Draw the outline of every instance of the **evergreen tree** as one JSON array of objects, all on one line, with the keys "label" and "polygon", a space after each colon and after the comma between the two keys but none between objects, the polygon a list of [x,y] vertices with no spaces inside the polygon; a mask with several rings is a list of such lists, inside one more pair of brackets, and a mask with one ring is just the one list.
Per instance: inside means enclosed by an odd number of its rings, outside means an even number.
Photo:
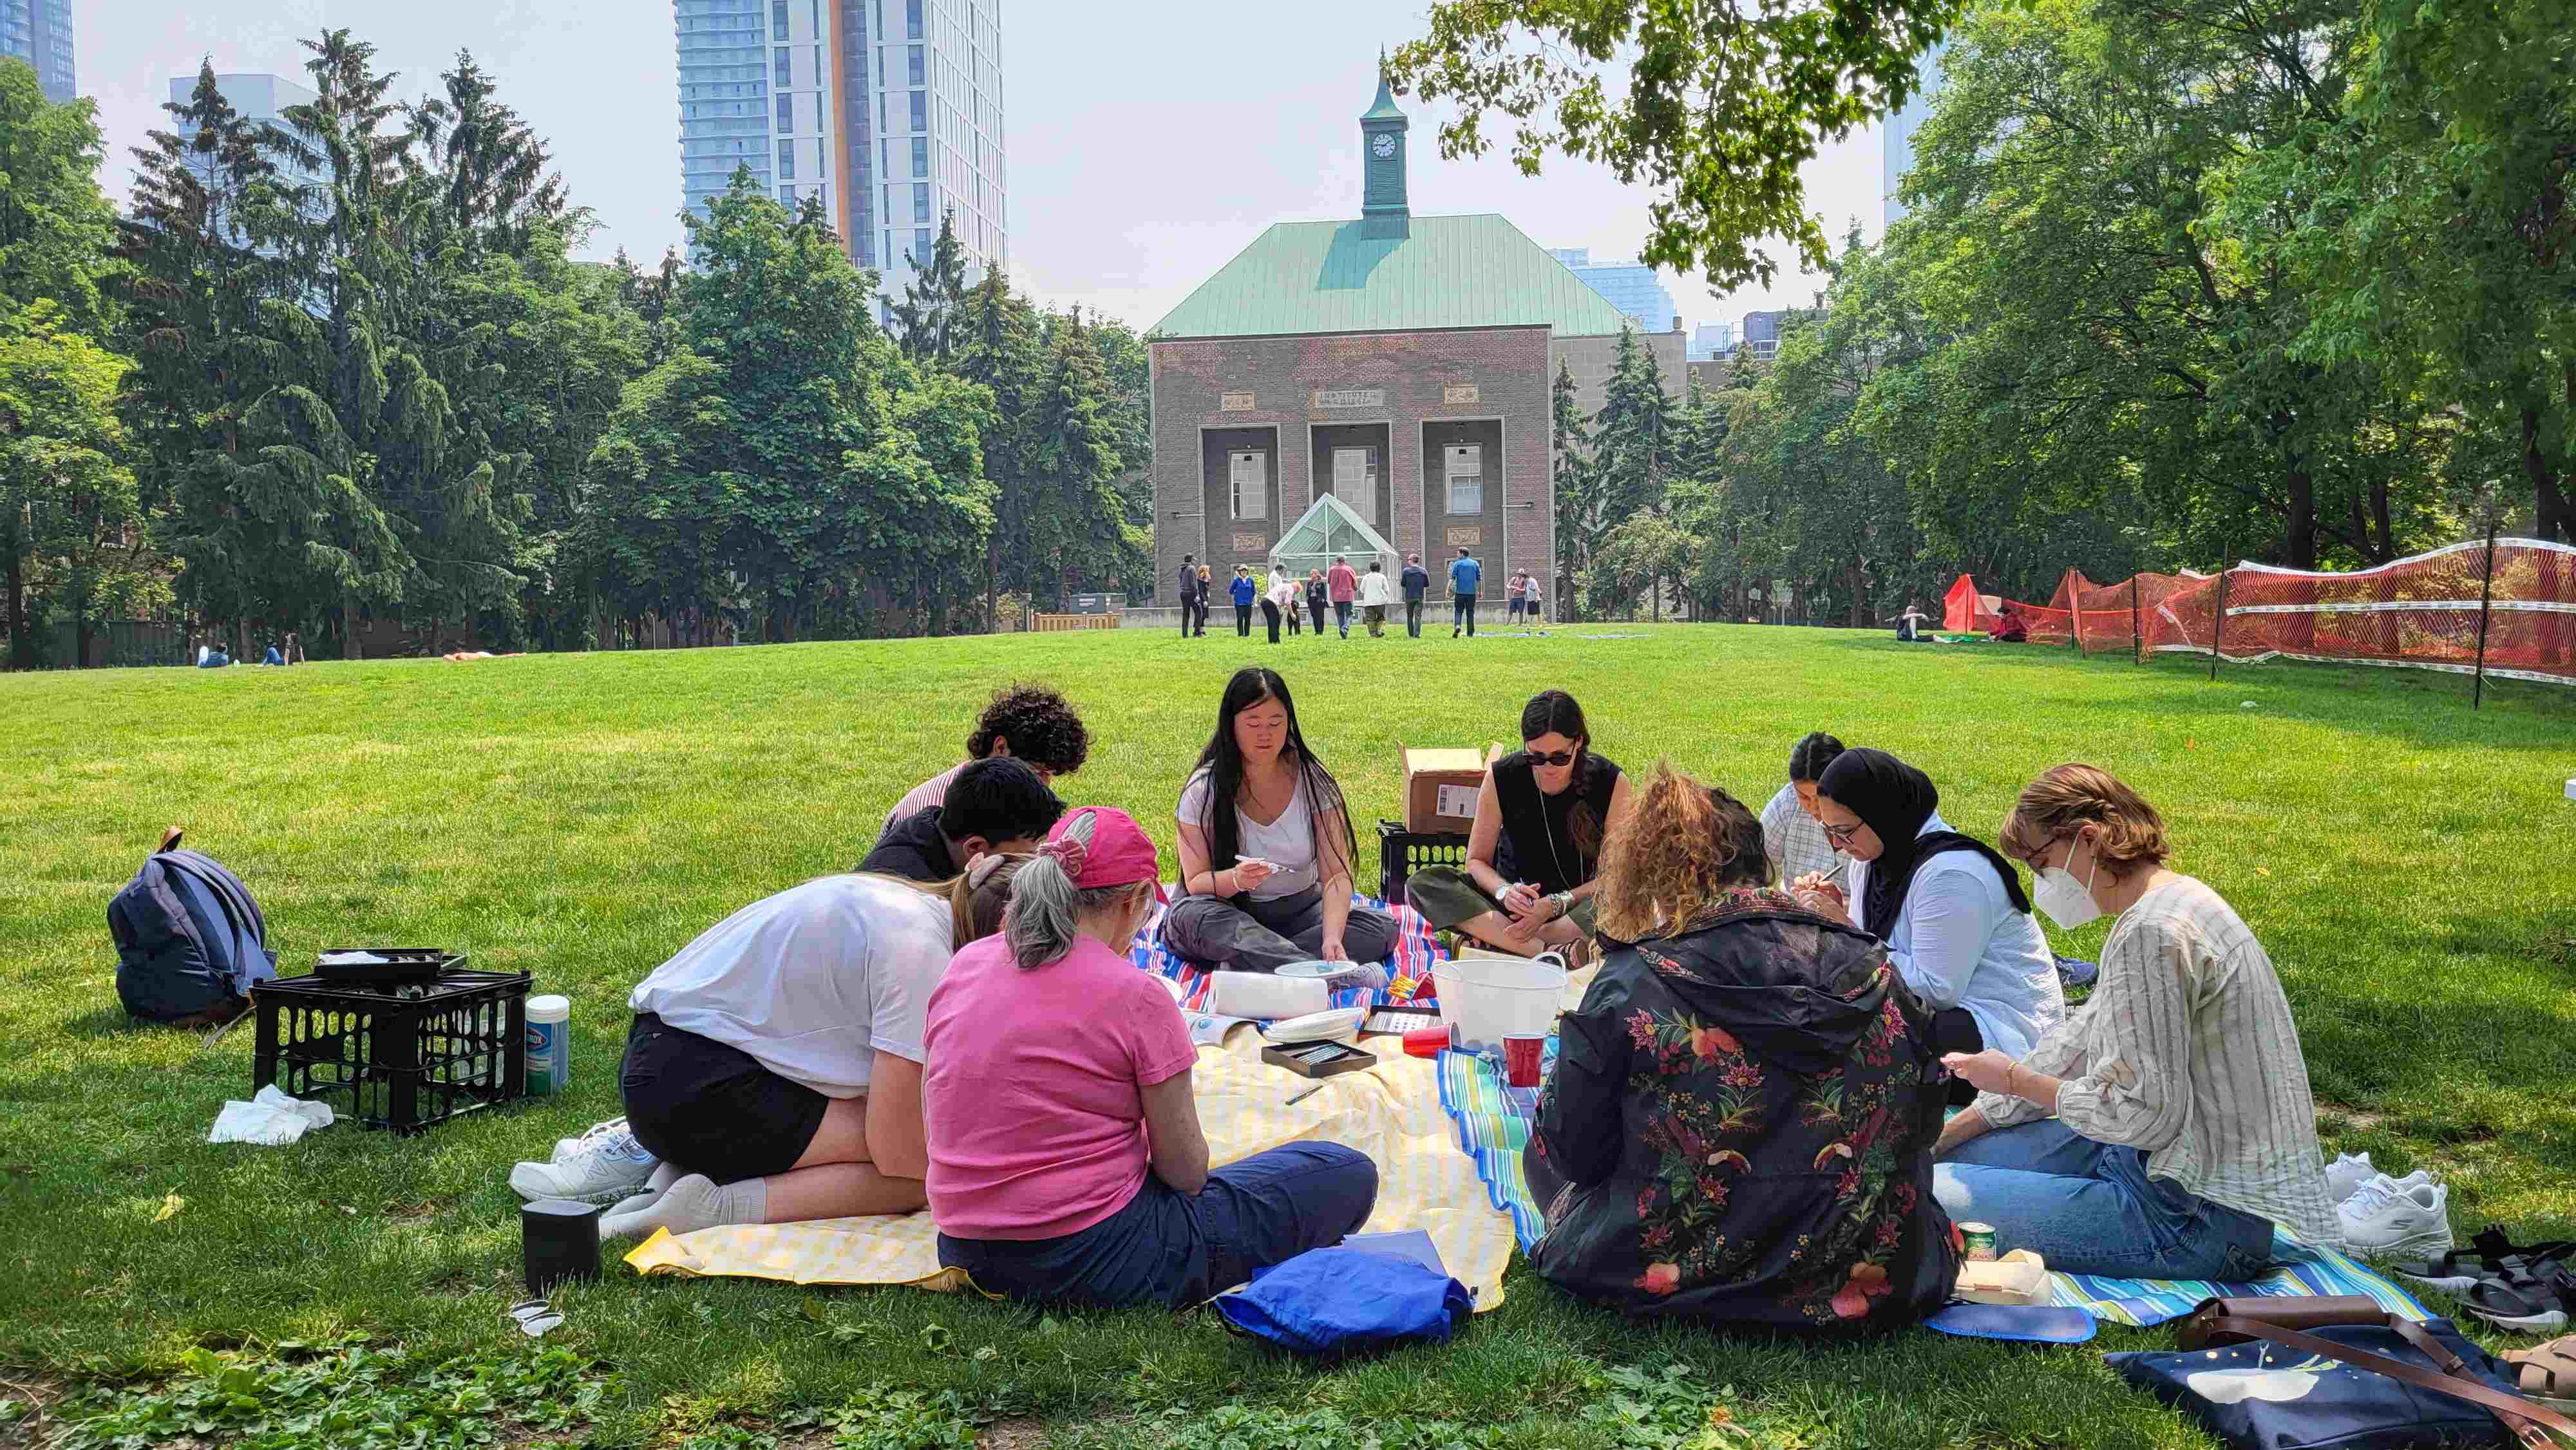
[{"label": "evergreen tree", "polygon": [[1601,409],[1593,423],[1596,516],[1606,528],[1615,528],[1640,511],[1660,509],[1664,501],[1673,406],[1651,347],[1641,344],[1634,329],[1623,328]]},{"label": "evergreen tree", "polygon": [[1567,363],[1562,358],[1552,387],[1551,402],[1555,443],[1553,509],[1557,559],[1552,588],[1567,609],[1569,620],[1583,618],[1577,584],[1588,566],[1603,533],[1593,487],[1589,437],[1578,399],[1578,390]]},{"label": "evergreen tree", "polygon": [[1038,500],[1039,548],[1047,576],[1036,582],[1046,600],[1060,608],[1096,568],[1113,567],[1127,550],[1128,520],[1114,485],[1121,465],[1104,404],[1108,392],[1101,363],[1084,330],[1078,309],[1053,325],[1047,380],[1040,392],[1030,461]]},{"label": "evergreen tree", "polygon": [[928,258],[906,253],[913,272],[905,284],[903,299],[889,302],[897,337],[905,354],[914,361],[943,367],[949,363],[954,345],[953,331],[965,309],[967,291],[964,251],[955,231],[953,208],[944,209],[940,228]]},{"label": "evergreen tree", "polygon": [[993,398],[995,420],[982,439],[983,472],[995,485],[994,526],[987,540],[984,559],[986,629],[994,628],[998,596],[1004,590],[1028,592],[1035,570],[1037,522],[1044,509],[1035,484],[1033,420],[1048,361],[1036,308],[1013,292],[1005,275],[997,269],[988,271],[969,296],[961,321],[954,371],[959,378],[986,388]]}]

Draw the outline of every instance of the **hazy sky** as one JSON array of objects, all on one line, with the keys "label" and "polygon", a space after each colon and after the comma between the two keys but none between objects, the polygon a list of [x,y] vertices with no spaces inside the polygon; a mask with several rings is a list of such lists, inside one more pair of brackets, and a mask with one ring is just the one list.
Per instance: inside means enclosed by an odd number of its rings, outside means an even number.
[{"label": "hazy sky", "polygon": [[[1357,117],[1374,95],[1376,51],[1420,30],[1420,4],[1327,0],[1230,12],[1153,0],[1104,5],[1052,0],[1002,0],[1011,268],[1046,305],[1082,304],[1146,328],[1274,220],[1357,217],[1360,197]],[[681,238],[673,25],[669,0],[74,0],[80,87],[97,100],[111,153],[104,181],[121,199],[133,169],[129,150],[160,124],[169,81],[211,58],[218,72],[269,71],[303,79],[300,39],[339,25],[374,43],[404,97],[426,93],[460,48],[471,50],[538,133],[549,139],[575,200],[594,208],[602,225],[589,250],[603,259],[619,246],[648,263]],[[1439,111],[1406,101],[1413,118],[1412,205],[1421,215],[1501,211],[1543,247],[1590,247],[1595,261],[1629,258],[1643,241],[1648,194],[1621,186],[1603,169],[1555,159],[1540,178],[1525,178],[1499,153],[1474,161],[1442,161],[1435,148]],[[1879,150],[1874,130],[1832,147],[1806,170],[1811,204],[1837,239],[1852,215],[1877,234]],[[1698,278],[1664,278],[1687,325],[1808,299],[1815,284],[1788,273],[1771,289],[1714,298]]]}]

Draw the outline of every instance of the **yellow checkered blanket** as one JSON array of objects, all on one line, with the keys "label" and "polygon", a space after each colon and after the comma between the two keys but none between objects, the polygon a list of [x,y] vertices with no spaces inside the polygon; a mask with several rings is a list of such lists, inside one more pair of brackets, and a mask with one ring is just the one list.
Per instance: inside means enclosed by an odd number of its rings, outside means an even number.
[{"label": "yellow checkered blanket", "polygon": [[[1374,1068],[1321,1080],[1320,1090],[1292,1107],[1285,1100],[1315,1083],[1261,1062],[1258,1032],[1236,1029],[1225,1048],[1201,1047],[1192,1082],[1213,1162],[1219,1166],[1296,1140],[1331,1141],[1363,1151],[1378,1165],[1381,1186],[1367,1232],[1425,1229],[1434,1241],[1449,1272],[1472,1291],[1479,1312],[1501,1305],[1503,1274],[1514,1247],[1512,1220],[1492,1206],[1472,1159],[1460,1151],[1454,1128],[1441,1108],[1434,1062],[1404,1056],[1395,1037],[1367,1041],[1380,1060]],[[859,1217],[757,1226],[729,1226],[676,1236],[660,1231],[625,1257],[641,1273],[745,1277],[811,1284],[905,1284],[945,1292],[973,1288],[962,1272],[939,1266],[932,1215],[924,1211],[904,1216]]]}]

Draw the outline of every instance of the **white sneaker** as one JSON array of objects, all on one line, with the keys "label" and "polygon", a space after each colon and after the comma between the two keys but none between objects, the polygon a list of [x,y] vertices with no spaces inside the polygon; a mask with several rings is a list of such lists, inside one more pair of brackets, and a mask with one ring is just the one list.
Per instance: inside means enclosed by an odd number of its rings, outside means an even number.
[{"label": "white sneaker", "polygon": [[2358,1155],[2344,1154],[2326,1167],[2324,1174],[2329,1201],[2339,1205],[2349,1200],[2362,1185],[2379,1174],[2372,1164],[2369,1153],[2365,1152]]},{"label": "white sneaker", "polygon": [[529,1161],[518,1162],[509,1176],[510,1187],[525,1199],[560,1198],[591,1202],[625,1197],[642,1188],[660,1161],[634,1138],[623,1116],[596,1125],[575,1139],[559,1140],[554,1160],[542,1163]]},{"label": "white sneaker", "polygon": [[2428,1259],[2449,1251],[2454,1242],[2447,1216],[2447,1187],[2419,1173],[2401,1181],[2381,1175],[2365,1183],[2350,1200],[2338,1207],[2338,1214],[2348,1245],[2355,1252],[2388,1259]]}]

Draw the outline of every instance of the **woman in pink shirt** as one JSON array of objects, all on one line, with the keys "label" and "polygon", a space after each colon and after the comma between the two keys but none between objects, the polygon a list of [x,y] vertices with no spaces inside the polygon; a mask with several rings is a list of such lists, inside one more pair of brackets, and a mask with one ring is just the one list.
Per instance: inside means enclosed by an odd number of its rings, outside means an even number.
[{"label": "woman in pink shirt", "polygon": [[984,1292],[1029,1299],[1187,1307],[1248,1279],[1254,1271],[1340,1240],[1369,1217],[1378,1175],[1367,1156],[1336,1143],[1294,1142],[1213,1171],[1190,1085],[1196,1053],[1178,1008],[1159,979],[1132,966],[1124,953],[1160,896],[1156,848],[1127,814],[1088,807],[1058,821],[1041,853],[1018,871],[1004,933],[959,952],[929,1003],[924,1101],[929,1153],[927,1188],[942,1266],[964,1268]]}]

